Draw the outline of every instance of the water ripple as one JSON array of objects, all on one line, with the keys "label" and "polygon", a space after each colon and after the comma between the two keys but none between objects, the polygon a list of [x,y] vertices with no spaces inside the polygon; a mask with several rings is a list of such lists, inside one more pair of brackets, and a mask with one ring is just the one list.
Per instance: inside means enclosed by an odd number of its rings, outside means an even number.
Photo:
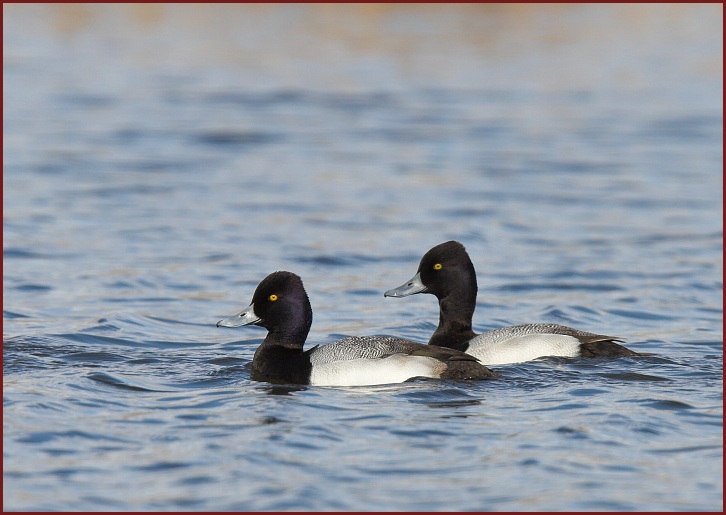
[{"label": "water ripple", "polygon": [[125,377],[121,377],[102,372],[87,374],[88,378],[99,383],[126,390],[153,392],[162,392],[175,391],[173,389],[153,383],[149,381],[145,381],[137,378]]}]

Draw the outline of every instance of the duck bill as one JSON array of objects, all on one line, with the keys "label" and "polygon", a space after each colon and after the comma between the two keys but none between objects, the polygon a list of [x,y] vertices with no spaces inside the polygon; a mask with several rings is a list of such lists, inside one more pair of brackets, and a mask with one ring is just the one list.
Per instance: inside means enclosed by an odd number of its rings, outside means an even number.
[{"label": "duck bill", "polygon": [[232,316],[219,321],[216,325],[218,327],[228,327],[233,328],[257,323],[261,319],[254,313],[254,306],[252,303],[248,308],[243,311]]},{"label": "duck bill", "polygon": [[424,293],[428,291],[427,287],[421,281],[420,273],[417,273],[414,277],[399,287],[389,290],[384,293],[384,297],[404,297],[419,293]]}]

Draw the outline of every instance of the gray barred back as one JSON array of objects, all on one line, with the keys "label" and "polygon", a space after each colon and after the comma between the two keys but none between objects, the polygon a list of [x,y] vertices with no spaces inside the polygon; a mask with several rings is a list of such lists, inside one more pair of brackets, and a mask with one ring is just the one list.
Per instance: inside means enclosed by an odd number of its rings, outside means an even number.
[{"label": "gray barred back", "polygon": [[575,337],[582,343],[604,341],[623,342],[622,338],[592,333],[571,328],[563,325],[542,323],[544,324],[526,324],[494,329],[476,336],[477,343],[482,343],[486,342],[495,343],[507,340],[511,338],[535,334],[558,334]]},{"label": "gray barred back", "polygon": [[415,342],[401,338],[382,336],[352,336],[327,344],[314,347],[308,350],[312,366],[328,363],[335,361],[358,359],[364,358],[373,359],[396,353],[410,353],[422,345]]}]

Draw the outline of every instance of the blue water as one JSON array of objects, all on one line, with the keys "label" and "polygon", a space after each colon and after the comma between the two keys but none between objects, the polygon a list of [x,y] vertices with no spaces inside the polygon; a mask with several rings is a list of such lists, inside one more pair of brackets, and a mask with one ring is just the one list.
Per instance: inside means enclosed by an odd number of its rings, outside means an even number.
[{"label": "blue water", "polygon": [[[8,511],[91,510],[720,511],[723,507],[722,5],[424,6],[69,6],[5,4],[4,9],[3,438],[3,508]],[[427,380],[373,387],[330,388],[272,385],[251,380],[249,365],[265,330],[216,328],[215,322],[247,306],[257,283],[272,270],[290,270],[302,276],[315,311],[308,346],[349,335],[390,334],[426,342],[437,324],[437,304],[432,296],[384,300],[383,292],[412,277],[425,250],[450,238],[466,244],[480,280],[474,331],[528,322],[553,322],[627,338],[627,347],[653,356],[594,360],[545,359],[497,368],[502,379],[476,383]]]}]

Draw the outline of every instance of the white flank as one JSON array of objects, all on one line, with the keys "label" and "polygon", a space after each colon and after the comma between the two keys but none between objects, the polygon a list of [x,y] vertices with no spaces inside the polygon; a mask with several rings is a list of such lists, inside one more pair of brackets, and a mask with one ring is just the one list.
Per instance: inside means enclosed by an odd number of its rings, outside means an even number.
[{"label": "white flank", "polygon": [[316,364],[313,368],[310,379],[310,384],[318,386],[357,386],[399,383],[411,378],[419,376],[432,377],[438,377],[446,367],[443,363],[433,358],[421,356],[412,356],[405,354],[396,354],[383,358],[342,360],[328,363]]},{"label": "white flank", "polygon": [[541,357],[550,356],[575,357],[579,355],[580,342],[577,338],[565,335],[541,333],[513,337],[500,341],[492,341],[485,333],[472,339],[466,352],[476,357],[485,365],[496,365],[517,363],[529,361]]}]

